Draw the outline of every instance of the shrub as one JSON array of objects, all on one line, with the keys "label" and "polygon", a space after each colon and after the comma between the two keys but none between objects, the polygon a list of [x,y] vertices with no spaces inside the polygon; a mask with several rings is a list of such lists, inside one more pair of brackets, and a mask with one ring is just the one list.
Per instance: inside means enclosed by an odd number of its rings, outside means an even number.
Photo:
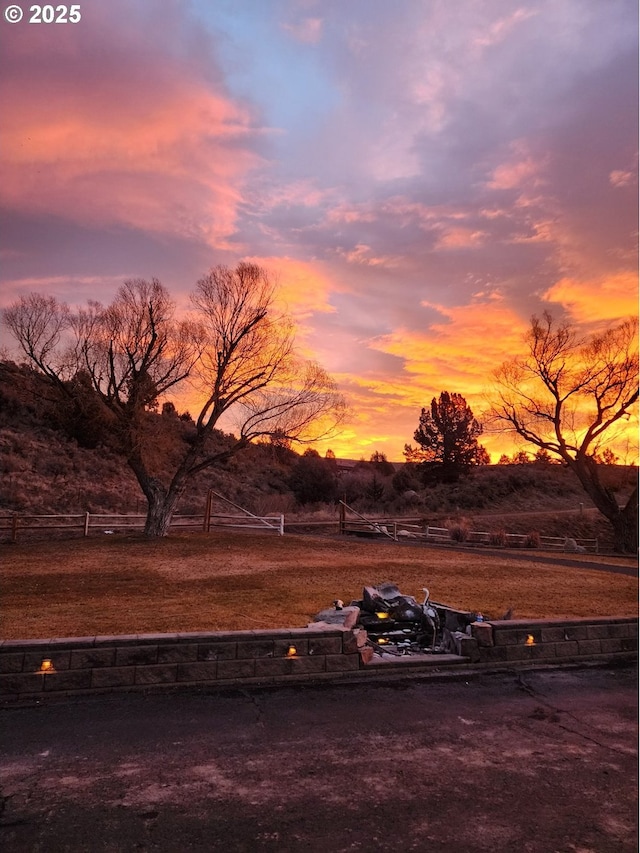
[{"label": "shrub", "polygon": [[541,544],[541,540],[540,535],[537,531],[530,531],[526,536],[524,542],[524,548],[539,548]]},{"label": "shrub", "polygon": [[448,528],[450,537],[453,541],[460,542],[465,542],[467,539],[470,531],[467,525],[463,524],[454,524]]},{"label": "shrub", "polygon": [[504,529],[494,531],[490,532],[489,537],[489,541],[491,545],[502,547],[506,547],[508,543],[507,535]]}]

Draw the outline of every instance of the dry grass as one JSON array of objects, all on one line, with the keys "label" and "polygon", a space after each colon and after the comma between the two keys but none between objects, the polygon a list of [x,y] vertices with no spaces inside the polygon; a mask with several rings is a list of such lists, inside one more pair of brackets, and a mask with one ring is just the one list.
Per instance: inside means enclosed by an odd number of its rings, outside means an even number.
[{"label": "dry grass", "polygon": [[633,577],[529,561],[512,552],[500,557],[477,551],[467,553],[432,547],[415,547],[365,541],[304,536],[235,535],[221,534],[180,534],[153,543],[131,537],[4,546],[3,551],[2,614],[1,634],[4,640],[92,635],[298,627],[306,625],[315,613],[339,597],[347,602],[361,597],[362,586],[393,579],[403,591],[421,599],[421,587],[428,586],[434,599],[464,609],[478,610],[495,619],[511,606],[516,617],[608,616],[637,614],[637,582]]}]

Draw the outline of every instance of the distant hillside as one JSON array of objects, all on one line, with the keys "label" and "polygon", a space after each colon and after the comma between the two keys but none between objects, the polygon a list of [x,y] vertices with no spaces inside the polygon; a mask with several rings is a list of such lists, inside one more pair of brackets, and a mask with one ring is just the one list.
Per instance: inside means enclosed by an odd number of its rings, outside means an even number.
[{"label": "distant hillside", "polygon": [[[383,461],[328,460],[315,455],[301,455],[283,447],[266,444],[251,447],[224,466],[198,475],[185,495],[178,511],[185,514],[202,514],[208,490],[212,488],[256,514],[334,511],[335,503],[341,497],[360,512],[368,514],[421,517],[433,525],[451,518],[486,519],[483,524],[513,532],[528,532],[531,528],[550,535],[608,536],[608,525],[591,512],[589,501],[571,472],[561,465],[513,465],[481,466],[455,484],[424,487],[412,466]],[[0,513],[144,512],[147,505],[134,477],[124,461],[109,445],[108,437],[83,433],[68,412],[62,417],[40,377],[28,368],[0,361],[0,463],[2,474]],[[188,434],[190,421],[168,406],[164,412],[150,416],[157,453],[158,476],[167,479],[166,458],[179,450],[179,444]],[[624,499],[634,483],[637,471],[616,466],[603,466],[608,485]]]}]

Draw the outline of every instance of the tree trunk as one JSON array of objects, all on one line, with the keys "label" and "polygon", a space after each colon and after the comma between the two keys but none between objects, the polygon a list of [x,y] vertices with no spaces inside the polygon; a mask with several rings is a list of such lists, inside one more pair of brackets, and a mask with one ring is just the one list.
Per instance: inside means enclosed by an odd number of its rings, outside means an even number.
[{"label": "tree trunk", "polygon": [[596,463],[591,457],[579,456],[575,460],[567,459],[580,481],[583,487],[599,511],[610,523],[613,529],[615,550],[622,553],[638,553],[638,489],[637,485],[624,508],[620,507],[614,494],[601,483]]},{"label": "tree trunk", "polygon": [[162,537],[168,534],[172,518],[181,495],[184,490],[184,482],[166,489],[161,482],[149,473],[139,453],[132,453],[128,459],[128,464],[134,473],[147,500],[147,513],[144,530],[145,537],[150,538]]},{"label": "tree trunk", "polygon": [[638,487],[636,486],[625,507],[619,511],[619,516],[615,521],[611,521],[614,531],[615,543],[615,550],[624,553],[637,553],[639,545],[638,514]]},{"label": "tree trunk", "polygon": [[175,511],[177,502],[177,496],[173,501],[168,494],[164,499],[152,500],[148,500],[148,508],[144,531],[145,537],[150,538],[162,537],[168,534],[173,515]]}]

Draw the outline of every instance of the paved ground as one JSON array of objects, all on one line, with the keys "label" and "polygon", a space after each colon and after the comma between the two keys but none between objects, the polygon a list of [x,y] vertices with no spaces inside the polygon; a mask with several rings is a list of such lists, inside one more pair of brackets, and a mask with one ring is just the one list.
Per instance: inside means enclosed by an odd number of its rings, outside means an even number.
[{"label": "paved ground", "polygon": [[524,851],[530,853],[624,853],[638,850],[637,761],[638,688],[635,668],[552,670],[509,675],[488,675],[444,683],[408,679],[396,684],[290,688],[220,694],[122,695],[6,709],[0,713],[3,736],[0,780],[4,797],[0,837],[3,851],[171,851],[299,851],[333,853],[344,851]]}]

